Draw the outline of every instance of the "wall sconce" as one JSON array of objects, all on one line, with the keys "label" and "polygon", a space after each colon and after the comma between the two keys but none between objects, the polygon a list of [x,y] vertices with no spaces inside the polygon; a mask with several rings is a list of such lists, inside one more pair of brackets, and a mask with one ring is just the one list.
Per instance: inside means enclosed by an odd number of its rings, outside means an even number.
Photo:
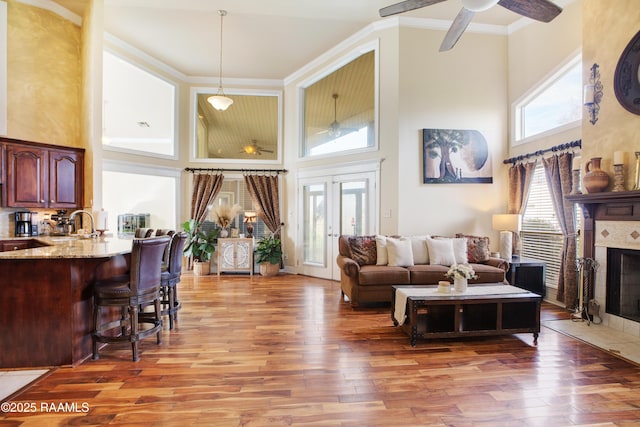
[{"label": "wall sconce", "polygon": [[519,248],[520,244],[519,234],[522,226],[522,215],[518,214],[494,214],[492,218],[492,225],[494,230],[500,231],[500,254],[502,259],[511,260],[513,256],[519,256],[520,252]]},{"label": "wall sconce", "polygon": [[246,224],[247,238],[252,238],[254,229],[253,225],[256,221],[257,217],[257,212],[253,211],[245,211],[244,214],[244,221]]},{"label": "wall sconce", "polygon": [[589,84],[584,85],[583,92],[583,102],[587,109],[590,117],[589,122],[594,125],[598,119],[598,114],[600,107],[600,103],[603,96],[603,86],[600,80],[599,65],[594,63],[591,68],[591,72],[589,78]]}]

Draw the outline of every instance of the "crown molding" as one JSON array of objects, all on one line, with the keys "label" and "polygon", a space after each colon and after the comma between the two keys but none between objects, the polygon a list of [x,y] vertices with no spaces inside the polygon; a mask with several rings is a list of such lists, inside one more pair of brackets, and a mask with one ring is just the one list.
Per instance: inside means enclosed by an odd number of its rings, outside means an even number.
[{"label": "crown molding", "polygon": [[18,2],[39,8],[48,10],[68,20],[78,26],[82,26],[82,17],[79,16],[58,4],[53,2],[49,0],[17,0]]}]

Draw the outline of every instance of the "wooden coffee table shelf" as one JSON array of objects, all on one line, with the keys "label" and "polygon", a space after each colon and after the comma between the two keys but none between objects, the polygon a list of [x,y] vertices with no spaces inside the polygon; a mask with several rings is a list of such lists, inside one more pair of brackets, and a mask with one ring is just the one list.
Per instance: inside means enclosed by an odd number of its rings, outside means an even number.
[{"label": "wooden coffee table shelf", "polygon": [[[540,329],[540,314],[541,296],[519,288],[511,287],[515,293],[491,293],[492,287],[486,287],[487,294],[455,294],[436,293],[436,287],[418,286],[394,286],[391,307],[391,316],[396,327],[400,323],[395,317],[396,295],[399,289],[409,294],[406,298],[406,320],[400,326],[410,338],[410,345],[415,346],[419,338],[444,338],[468,336],[481,336],[504,335],[520,333],[532,333],[536,345]],[[411,289],[426,289],[428,294],[418,295],[411,295]]]}]

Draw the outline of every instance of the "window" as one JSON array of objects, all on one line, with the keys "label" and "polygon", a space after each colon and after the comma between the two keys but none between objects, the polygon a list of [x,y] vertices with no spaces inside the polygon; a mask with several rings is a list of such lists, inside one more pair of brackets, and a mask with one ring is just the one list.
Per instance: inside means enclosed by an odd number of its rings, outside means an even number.
[{"label": "window", "polygon": [[164,228],[178,230],[178,202],[179,172],[154,166],[148,167],[109,161],[105,161],[103,165],[102,183],[103,201],[103,207],[108,213],[108,224],[110,233],[124,237],[131,237],[137,226],[159,229]]},{"label": "window", "polygon": [[[230,229],[238,229],[239,234],[247,234],[246,225],[244,222],[244,211],[257,211],[257,206],[254,205],[245,183],[243,179],[229,179],[225,177],[221,190],[213,201],[214,206],[221,204],[227,204],[231,206],[235,204],[240,205],[241,209],[238,215],[232,222]],[[261,218],[258,216],[254,225],[253,235],[258,241],[267,234],[268,230]],[[210,209],[206,220],[203,225],[204,229],[218,228],[214,221],[213,209]]]},{"label": "window", "polygon": [[176,86],[112,54],[104,51],[103,74],[103,147],[109,149],[150,154],[163,157],[175,157],[176,153],[174,141]]},{"label": "window", "polygon": [[[546,262],[546,286],[556,287],[560,270],[563,238],[546,180],[543,164],[538,164],[535,170],[527,203],[523,217],[522,230],[520,234],[522,246],[522,256],[537,259]],[[576,214],[576,218],[581,217]]]},{"label": "window", "polygon": [[533,91],[527,95],[520,101],[515,103],[514,112],[514,139],[517,143],[521,143],[530,138],[555,131],[559,131],[580,125],[582,117],[582,82],[581,55],[577,55],[549,77],[537,85]]},{"label": "window", "polygon": [[302,119],[301,157],[313,157],[334,155],[336,153],[358,152],[372,149],[376,143],[376,46],[360,49],[343,59],[342,63],[333,67],[331,71],[310,81],[301,89]]}]

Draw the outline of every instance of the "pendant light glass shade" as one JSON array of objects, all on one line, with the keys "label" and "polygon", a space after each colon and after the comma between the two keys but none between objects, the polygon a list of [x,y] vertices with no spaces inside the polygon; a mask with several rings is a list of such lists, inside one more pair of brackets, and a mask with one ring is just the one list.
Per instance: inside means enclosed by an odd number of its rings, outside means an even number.
[{"label": "pendant light glass shade", "polygon": [[[230,98],[223,95],[218,94],[210,96],[207,100],[217,111],[222,111],[226,110],[229,106],[233,104],[233,100]],[[221,91],[218,92],[221,93]]]},{"label": "pendant light glass shade", "polygon": [[227,12],[226,10],[218,10],[218,14],[220,15],[220,40],[219,83],[218,90],[217,94],[209,97],[208,101],[216,110],[220,111],[224,111],[233,104],[233,100],[225,95],[222,86],[222,68],[223,38],[223,17],[226,16]]}]

